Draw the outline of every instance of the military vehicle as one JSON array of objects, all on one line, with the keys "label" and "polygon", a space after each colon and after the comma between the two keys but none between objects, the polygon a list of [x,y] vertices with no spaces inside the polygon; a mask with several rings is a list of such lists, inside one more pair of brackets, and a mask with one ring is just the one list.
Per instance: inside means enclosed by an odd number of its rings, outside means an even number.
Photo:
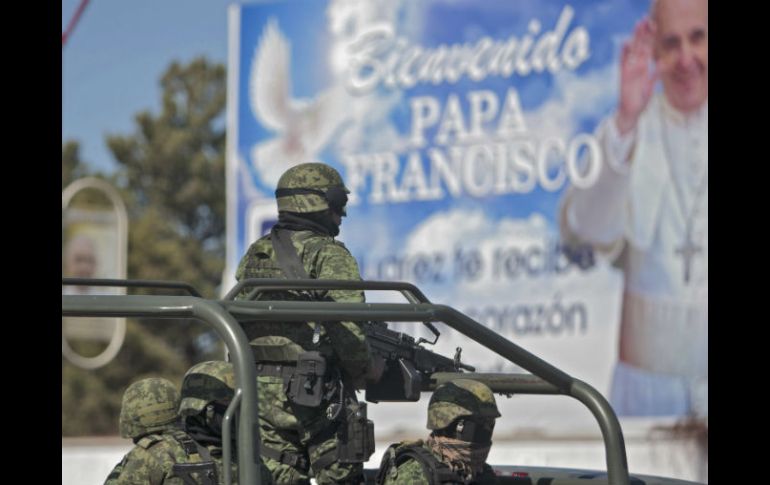
[{"label": "military vehicle", "polygon": [[[607,401],[596,389],[548,363],[450,306],[431,303],[416,286],[401,282],[318,280],[253,279],[240,281],[223,299],[206,299],[193,287],[184,283],[166,281],[87,279],[63,278],[63,285],[116,286],[131,288],[162,288],[187,291],[188,296],[105,295],[62,295],[62,316],[197,319],[213,327],[226,346],[229,357],[234,366],[237,383],[235,397],[226,413],[223,428],[223,459],[228,463],[233,453],[229,442],[234,431],[237,440],[238,484],[260,484],[258,453],[261,446],[257,412],[256,367],[250,347],[239,321],[351,321],[370,322],[369,336],[379,341],[379,352],[388,353],[389,369],[375,388],[366,390],[368,401],[416,401],[422,392],[430,392],[443,382],[458,378],[467,378],[485,382],[496,394],[541,394],[570,396],[585,405],[595,418],[602,434],[606,456],[606,471],[492,464],[501,483],[567,485],[611,484],[616,485],[683,485],[695,482],[629,473],[623,434],[615,413]],[[530,373],[475,373],[472,366],[460,362],[458,353],[452,358],[436,355],[422,346],[423,340],[415,340],[406,335],[386,330],[386,322],[412,322],[426,325],[436,334],[432,321],[443,323]],[[340,303],[324,301],[274,301],[261,299],[266,295],[288,289],[303,290],[353,289],[400,292],[407,303]],[[377,470],[365,469],[367,483],[373,483]],[[224,482],[229,485],[234,480],[226,466]],[[234,299],[244,288],[249,292],[246,299]]]}]

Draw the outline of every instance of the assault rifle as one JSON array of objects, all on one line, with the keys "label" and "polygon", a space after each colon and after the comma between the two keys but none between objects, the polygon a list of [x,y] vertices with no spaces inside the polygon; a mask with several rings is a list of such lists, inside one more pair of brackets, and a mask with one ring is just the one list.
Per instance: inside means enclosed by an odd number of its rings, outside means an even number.
[{"label": "assault rifle", "polygon": [[[454,358],[449,358],[421,347],[422,342],[434,343],[421,338],[417,342],[412,336],[388,329],[384,322],[364,322],[363,328],[372,351],[386,360],[386,368],[380,380],[376,383],[366,383],[366,401],[377,403],[381,401],[418,401],[422,390],[427,390],[428,380],[433,372],[459,372],[466,370],[473,372],[475,368],[460,362],[461,347],[457,348]],[[428,323],[429,327],[438,338],[438,331]]]}]

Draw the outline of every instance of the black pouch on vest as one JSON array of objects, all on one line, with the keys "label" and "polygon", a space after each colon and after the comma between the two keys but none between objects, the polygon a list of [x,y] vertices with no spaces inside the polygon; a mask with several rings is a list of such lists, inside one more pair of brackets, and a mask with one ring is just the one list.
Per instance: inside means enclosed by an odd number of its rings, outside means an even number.
[{"label": "black pouch on vest", "polygon": [[374,451],[374,423],[367,419],[367,403],[358,403],[351,406],[347,409],[346,422],[341,425],[342,428],[338,434],[338,459],[340,463],[363,463],[367,462]]},{"label": "black pouch on vest", "polygon": [[208,462],[190,463],[177,463],[173,465],[173,475],[181,479],[185,485],[216,485],[219,483],[215,464],[209,460]]},{"label": "black pouch on vest", "polygon": [[324,387],[326,371],[326,359],[317,351],[310,351],[299,354],[296,370],[289,383],[288,396],[291,401],[296,404],[309,407],[318,407],[324,399]]}]

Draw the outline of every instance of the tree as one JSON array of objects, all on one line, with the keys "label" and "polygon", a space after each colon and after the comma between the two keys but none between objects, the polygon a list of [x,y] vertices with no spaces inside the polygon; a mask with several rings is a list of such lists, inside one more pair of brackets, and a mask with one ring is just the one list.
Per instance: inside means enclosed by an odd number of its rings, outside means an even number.
[{"label": "tree", "polygon": [[135,321],[128,320],[125,340],[122,348],[114,360],[103,367],[93,370],[79,369],[62,358],[62,436],[95,435],[116,435],[123,391],[131,383],[146,377],[166,377],[179,387],[184,373],[188,367],[165,341],[157,337]]},{"label": "tree", "polygon": [[62,144],[62,190],[73,181],[78,178],[85,176],[87,173],[87,168],[81,161],[79,151],[80,147],[78,142],[73,140],[69,140]]},{"label": "tree", "polygon": [[[107,136],[107,144],[121,167],[119,180],[130,197],[129,210],[130,224],[128,272],[129,278],[175,280],[190,283],[206,296],[211,297],[218,293],[225,258],[225,147],[224,110],[226,98],[226,75],[224,66],[199,58],[186,65],[173,62],[161,78],[162,108],[158,115],[145,111],[135,116],[137,131],[129,136]],[[208,343],[213,341],[207,327],[191,322],[181,325],[145,321],[157,334],[169,337],[174,346],[182,351],[187,361],[193,363],[215,351]]]},{"label": "tree", "polygon": [[[107,143],[119,165],[118,171],[108,179],[121,190],[129,214],[128,279],[181,280],[191,284],[208,298],[217,295],[224,264],[225,242],[225,147],[224,116],[226,79],[224,66],[199,58],[186,65],[173,62],[161,77],[162,103],[159,115],[144,110],[135,116],[136,132],[132,134],[107,136]],[[78,369],[62,358],[62,435],[116,434],[122,393],[130,383],[147,376],[164,376],[179,386],[185,371],[195,363],[205,360],[223,358],[223,347],[214,332],[200,322],[142,319],[137,321],[128,319],[125,343],[117,357],[104,367],[94,370]],[[62,188],[78,177],[89,175],[88,167],[80,160],[78,142],[70,141],[62,145]]]}]

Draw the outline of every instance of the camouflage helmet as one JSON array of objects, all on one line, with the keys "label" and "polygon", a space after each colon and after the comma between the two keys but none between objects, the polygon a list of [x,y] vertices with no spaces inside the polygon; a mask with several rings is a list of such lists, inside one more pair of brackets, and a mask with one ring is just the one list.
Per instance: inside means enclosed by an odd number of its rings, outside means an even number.
[{"label": "camouflage helmet", "polygon": [[347,194],[351,192],[345,187],[342,177],[333,167],[322,163],[303,163],[290,168],[280,177],[277,185],[276,194],[278,211],[284,211],[298,213],[316,212],[331,209],[343,215],[345,214],[344,207],[347,202]]},{"label": "camouflage helmet", "polygon": [[233,398],[235,386],[235,378],[232,364],[224,361],[208,361],[194,365],[188,370],[183,379],[181,390],[181,400],[178,413],[182,416],[189,416],[198,414],[210,403],[214,401],[228,401]]},{"label": "camouflage helmet", "polygon": [[125,438],[136,438],[152,432],[160,431],[177,419],[177,409],[180,399],[180,395],[175,386],[165,378],[146,378],[131,384],[123,394],[121,410],[119,420],[119,428],[121,436]]},{"label": "camouflage helmet", "polygon": [[500,416],[493,393],[489,387],[480,382],[468,379],[459,379],[441,385],[434,391],[429,402],[427,428],[431,430],[441,429],[447,427],[457,418],[467,416],[475,416],[485,418],[496,418]]}]

